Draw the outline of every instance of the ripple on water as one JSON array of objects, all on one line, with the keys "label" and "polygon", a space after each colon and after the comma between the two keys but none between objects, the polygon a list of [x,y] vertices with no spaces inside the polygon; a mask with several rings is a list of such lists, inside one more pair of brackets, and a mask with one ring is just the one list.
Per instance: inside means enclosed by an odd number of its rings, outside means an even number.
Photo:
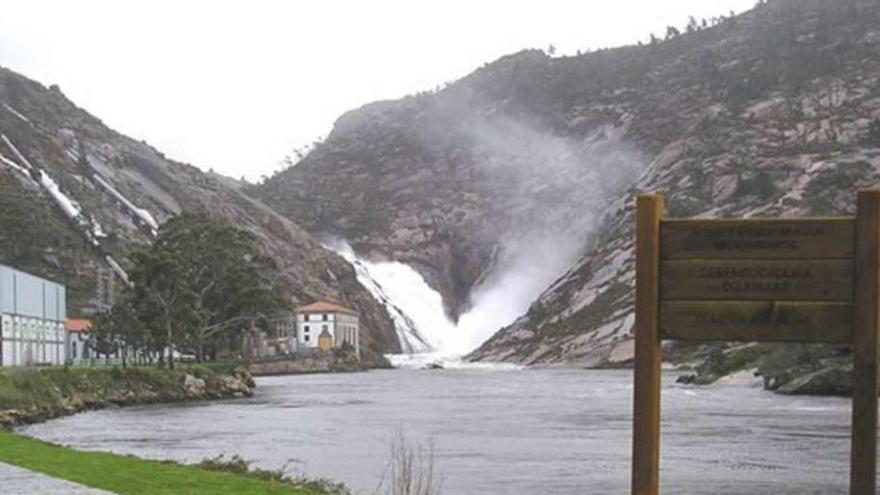
[{"label": "ripple on water", "polygon": [[[363,493],[372,493],[387,462],[390,438],[399,427],[414,441],[434,441],[438,466],[445,475],[448,494],[616,494],[628,492],[629,480],[632,374],[628,371],[446,369],[437,371],[393,370],[354,374],[260,377],[255,398],[183,405],[138,407],[89,412],[23,428],[23,433],[80,448],[105,449],[125,454],[193,461],[222,454],[238,454],[264,468],[283,468],[341,480]],[[663,493],[732,495],[737,494],[824,495],[847,492],[849,437],[849,401],[835,398],[783,397],[746,387],[731,386],[702,388],[675,385],[671,375],[664,378],[663,414],[662,487]]]}]

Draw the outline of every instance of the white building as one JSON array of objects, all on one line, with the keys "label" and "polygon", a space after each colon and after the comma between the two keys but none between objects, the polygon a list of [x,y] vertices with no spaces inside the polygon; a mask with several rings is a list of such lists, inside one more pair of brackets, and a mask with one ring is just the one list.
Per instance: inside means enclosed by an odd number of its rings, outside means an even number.
[{"label": "white building", "polygon": [[66,362],[69,364],[78,364],[84,362],[92,358],[92,351],[89,344],[89,334],[91,327],[91,321],[83,319],[66,319],[65,323],[66,333]]},{"label": "white building", "polygon": [[[296,331],[297,349],[316,349],[327,350],[340,347],[346,342],[354,348],[358,357],[360,357],[359,338],[359,322],[358,313],[354,310],[335,303],[324,301],[318,301],[299,308],[295,311],[296,319]],[[325,339],[320,339],[323,333]]]},{"label": "white building", "polygon": [[36,365],[56,365],[65,363],[65,341],[66,291],[64,286],[17,270],[0,264],[0,365],[5,366]]}]

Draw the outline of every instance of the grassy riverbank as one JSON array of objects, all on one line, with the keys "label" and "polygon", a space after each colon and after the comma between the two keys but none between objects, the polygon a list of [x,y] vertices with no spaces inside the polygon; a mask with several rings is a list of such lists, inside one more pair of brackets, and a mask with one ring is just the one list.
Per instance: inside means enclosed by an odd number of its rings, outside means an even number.
[{"label": "grassy riverbank", "polygon": [[319,481],[299,481],[287,482],[271,478],[265,473],[233,473],[206,469],[169,462],[149,461],[130,456],[121,456],[98,452],[83,452],[0,431],[0,461],[70,481],[124,495],[204,494],[281,495],[321,495],[346,493],[328,483]]},{"label": "grassy riverbank", "polygon": [[0,426],[10,427],[19,424],[37,422],[85,410],[102,408],[113,405],[126,405],[171,402],[251,395],[254,385],[252,378],[245,369],[231,366],[215,366],[194,365],[179,367],[173,370],[151,367],[139,367],[119,368],[115,367],[73,368],[58,367],[46,368],[0,368]]}]

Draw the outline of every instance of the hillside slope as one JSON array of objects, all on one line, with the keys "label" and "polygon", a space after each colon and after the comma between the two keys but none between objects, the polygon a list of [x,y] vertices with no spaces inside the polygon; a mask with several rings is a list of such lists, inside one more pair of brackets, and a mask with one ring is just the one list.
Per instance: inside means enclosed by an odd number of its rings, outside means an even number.
[{"label": "hillside slope", "polygon": [[[399,348],[392,324],[385,310],[357,281],[353,267],[340,257],[322,248],[310,235],[269,208],[194,167],[168,159],[152,147],[112,131],[101,122],[69,101],[57,87],[47,88],[9,70],[0,68],[0,133],[6,137],[0,144],[0,261],[64,283],[69,287],[69,313],[80,314],[94,303],[97,269],[108,266],[108,256],[120,264],[119,277],[124,278],[127,254],[134,247],[149,242],[158,223],[185,210],[202,210],[255,233],[264,252],[277,259],[294,304],[324,297],[336,298],[361,310],[364,345],[373,357]],[[73,212],[75,216],[66,216],[63,211]]]},{"label": "hillside slope", "polygon": [[558,276],[520,319],[498,333],[471,357],[475,359],[533,363],[603,364],[631,358],[633,283],[633,195],[646,189],[666,193],[670,216],[790,216],[843,214],[852,211],[855,187],[878,183],[880,153],[880,3],[869,0],[775,0],[736,17],[713,20],[711,27],[690,29],[665,41],[567,57],[551,57],[536,51],[521,52],[491,63],[440,91],[366,106],[340,117],[329,137],[303,160],[250,192],[312,232],[344,237],[365,257],[405,261],[418,269],[443,296],[453,318],[466,310],[473,292],[507,264],[526,261],[554,266]]},{"label": "hillside slope", "polygon": [[499,333],[474,354],[473,358],[522,362],[577,362],[589,365],[622,363],[632,356],[634,276],[633,239],[634,232],[633,195],[641,190],[665,193],[670,217],[793,217],[853,214],[856,188],[880,184],[880,29],[880,5],[876,2],[834,2],[820,1],[775,1],[709,30],[690,34],[642,51],[655,54],[655,64],[642,75],[651,83],[638,89],[643,96],[635,103],[609,94],[597,99],[602,107],[629,108],[646,127],[632,137],[643,141],[662,132],[652,164],[630,190],[608,209],[609,222],[596,248],[587,253],[532,306],[526,315]]}]

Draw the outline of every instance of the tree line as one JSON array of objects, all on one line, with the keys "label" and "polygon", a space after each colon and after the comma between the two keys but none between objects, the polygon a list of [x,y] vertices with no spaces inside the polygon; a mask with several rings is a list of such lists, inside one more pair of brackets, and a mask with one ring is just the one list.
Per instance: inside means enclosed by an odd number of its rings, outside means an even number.
[{"label": "tree line", "polygon": [[253,234],[201,213],[186,213],[167,221],[162,225],[154,242],[135,251],[130,258],[132,265],[130,272],[132,287],[125,289],[110,310],[96,315],[90,337],[90,347],[97,352],[107,355],[116,353],[122,357],[124,366],[129,355],[173,367],[175,354],[192,355],[199,362],[216,359],[219,354],[225,352],[235,355],[241,352],[243,334],[254,325],[267,326],[274,315],[287,308],[276,265],[272,259],[259,253],[256,238]]}]

